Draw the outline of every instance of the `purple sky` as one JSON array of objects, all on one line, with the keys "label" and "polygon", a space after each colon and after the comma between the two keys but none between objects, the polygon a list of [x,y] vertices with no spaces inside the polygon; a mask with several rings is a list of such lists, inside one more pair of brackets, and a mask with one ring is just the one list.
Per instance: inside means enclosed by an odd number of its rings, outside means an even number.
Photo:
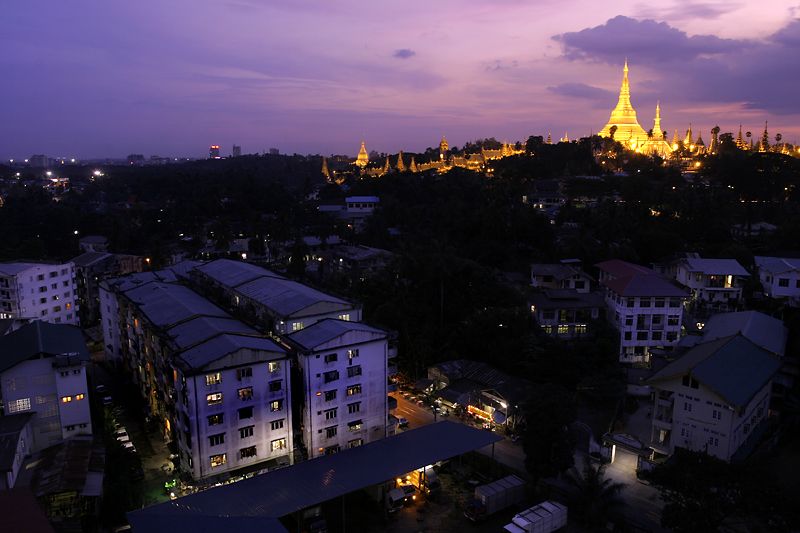
[{"label": "purple sky", "polygon": [[435,145],[444,133],[453,146],[481,137],[520,141],[532,134],[579,137],[601,129],[615,103],[624,57],[629,57],[633,102],[643,126],[650,129],[656,100],[661,102],[663,127],[683,133],[691,121],[707,140],[714,124],[729,132],[739,125],[759,134],[768,118],[771,134],[782,133],[786,141],[800,141],[800,19],[800,10],[784,0],[702,2],[663,0],[655,8],[643,1],[550,0],[318,1],[308,0],[142,0],[135,2],[25,0],[4,4],[0,30],[3,53],[0,57],[0,158],[24,158],[34,153],[85,158],[123,156],[127,154],[203,156],[209,144],[221,144],[226,155],[235,142],[248,154],[277,146],[282,152],[355,154],[363,137],[371,151],[419,150]]}]

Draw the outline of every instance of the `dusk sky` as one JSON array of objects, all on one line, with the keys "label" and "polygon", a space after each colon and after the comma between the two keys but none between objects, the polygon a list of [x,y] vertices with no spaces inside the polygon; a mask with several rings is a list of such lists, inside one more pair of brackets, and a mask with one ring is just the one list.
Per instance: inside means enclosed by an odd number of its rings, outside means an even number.
[{"label": "dusk sky", "polygon": [[632,98],[643,128],[650,129],[656,101],[661,103],[663,127],[684,133],[690,121],[708,142],[713,125],[735,132],[739,122],[759,136],[767,119],[771,135],[781,132],[788,143],[800,140],[800,3],[776,0],[708,2],[660,1],[657,8],[644,1],[548,0],[321,1],[303,0],[181,0],[132,2],[25,0],[4,3],[0,26],[2,82],[0,86],[0,158],[23,158],[35,153],[83,158],[124,156],[130,154],[202,157],[210,144],[220,144],[224,155],[237,143],[249,154],[275,147],[284,152],[356,155],[361,138],[374,151],[422,151],[446,135],[452,146],[489,135],[508,141],[523,140],[532,134],[577,137],[601,130],[616,102],[624,57],[629,58]]}]

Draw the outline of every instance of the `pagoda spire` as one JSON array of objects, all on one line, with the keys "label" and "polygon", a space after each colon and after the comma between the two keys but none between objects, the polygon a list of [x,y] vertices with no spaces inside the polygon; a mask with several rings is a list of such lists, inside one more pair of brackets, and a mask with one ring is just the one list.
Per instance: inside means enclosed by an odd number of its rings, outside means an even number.
[{"label": "pagoda spire", "polygon": [[660,103],[661,102],[657,102],[656,111],[654,120],[654,124],[652,132],[653,134],[653,138],[662,139],[664,138],[664,134],[661,128]]},{"label": "pagoda spire", "polygon": [[413,155],[412,155],[408,169],[413,173],[417,173],[418,172],[418,168],[415,162],[415,159]]},{"label": "pagoda spire", "polygon": [[327,158],[323,156],[322,161],[322,165],[321,172],[328,182],[332,181],[331,180],[330,174],[327,163]]},{"label": "pagoda spire", "polygon": [[672,141],[673,148],[676,148],[680,140],[677,129],[675,129]]},{"label": "pagoda spire", "polygon": [[369,157],[365,146],[365,142],[362,139],[360,148],[355,164],[359,167],[363,169],[367,166],[369,161]]},{"label": "pagoda spire", "polygon": [[770,146],[769,142],[768,125],[768,121],[765,121],[765,127],[763,132],[761,141],[759,147],[759,151],[768,151]]},{"label": "pagoda spire", "polygon": [[739,148],[744,150],[746,148],[746,144],[743,138],[742,129],[742,124],[740,124],[737,137],[735,143]]},{"label": "pagoda spire", "polygon": [[382,173],[384,174],[388,173],[391,169],[389,158],[388,154],[386,157],[386,158]]},{"label": "pagoda spire", "polygon": [[547,138],[546,140],[546,144],[552,144],[552,139],[551,132],[548,132]]},{"label": "pagoda spire", "polygon": [[686,133],[686,136],[684,140],[684,145],[689,146],[693,143],[693,141],[692,136],[693,138],[692,125],[690,121],[689,126],[689,127]]},{"label": "pagoda spire", "polygon": [[623,77],[616,106],[612,111],[608,122],[598,134],[602,137],[611,137],[611,129],[615,127],[614,139],[627,144],[628,148],[633,149],[646,143],[648,139],[647,133],[638,122],[636,112],[631,102],[628,61],[626,57],[623,70]]},{"label": "pagoda spire", "polygon": [[404,172],[406,169],[405,165],[403,161],[403,154],[402,150],[400,151],[399,151],[396,169],[399,172]]}]

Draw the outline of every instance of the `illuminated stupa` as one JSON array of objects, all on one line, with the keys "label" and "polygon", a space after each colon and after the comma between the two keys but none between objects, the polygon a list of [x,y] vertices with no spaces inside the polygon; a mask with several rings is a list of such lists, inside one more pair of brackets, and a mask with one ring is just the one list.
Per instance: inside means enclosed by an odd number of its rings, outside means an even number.
[{"label": "illuminated stupa", "polygon": [[603,137],[611,137],[611,128],[616,127],[613,138],[627,147],[633,150],[641,149],[648,141],[648,134],[640,125],[637,119],[636,112],[631,103],[630,98],[630,89],[628,77],[628,64],[626,59],[623,72],[623,78],[618,101],[616,106],[611,113],[609,121],[598,134]]},{"label": "illuminated stupa", "polygon": [[365,141],[362,141],[360,149],[356,160],[355,165],[363,169],[367,166],[369,162],[369,157],[365,145]]}]

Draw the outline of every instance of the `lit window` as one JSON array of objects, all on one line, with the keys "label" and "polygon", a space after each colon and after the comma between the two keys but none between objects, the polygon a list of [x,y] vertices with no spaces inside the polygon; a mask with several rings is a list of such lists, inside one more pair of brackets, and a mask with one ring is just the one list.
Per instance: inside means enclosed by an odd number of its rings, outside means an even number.
[{"label": "lit window", "polygon": [[296,322],[292,323],[292,331],[294,332],[302,330],[304,327],[304,323],[302,322]]},{"label": "lit window", "polygon": [[222,454],[212,455],[210,458],[210,464],[212,468],[223,466],[226,462],[226,454]]},{"label": "lit window", "polygon": [[357,420],[359,421],[355,421],[348,423],[348,427],[349,431],[354,432],[359,431],[362,429],[362,425],[363,425],[361,420]]},{"label": "lit window", "polygon": [[212,393],[207,395],[207,405],[211,406],[221,404],[223,400],[223,396],[222,393]]},{"label": "lit window", "polygon": [[256,446],[249,446],[251,447],[244,448],[239,450],[239,454],[241,459],[247,458],[254,457],[257,455],[257,450]]},{"label": "lit window", "polygon": [[284,450],[286,447],[286,439],[284,438],[283,438],[271,441],[271,451],[275,451]]},{"label": "lit window", "polygon": [[30,398],[22,398],[16,400],[10,401],[7,405],[8,412],[12,413],[30,410],[31,408],[31,402]]},{"label": "lit window", "polygon": [[348,359],[352,361],[352,359],[359,357],[359,349],[348,349],[347,352]]},{"label": "lit window", "polygon": [[223,414],[215,414],[217,415],[212,415],[207,417],[208,423],[209,426],[218,425],[223,423],[224,419]]},{"label": "lit window", "polygon": [[271,412],[277,412],[282,410],[282,406],[283,400],[275,400],[269,403]]},{"label": "lit window", "polygon": [[248,401],[253,399],[253,387],[247,387],[238,389],[238,396],[240,400],[244,401]]},{"label": "lit window", "polygon": [[217,372],[216,373],[208,374],[205,377],[207,386],[216,385],[220,383],[221,381],[221,373]]},{"label": "lit window", "polygon": [[357,384],[349,387],[348,386],[346,392],[347,396],[353,396],[361,393],[362,389],[361,385]]},{"label": "lit window", "polygon": [[85,398],[85,394],[82,393],[80,394],[75,395],[75,400],[78,401],[82,400]]},{"label": "lit window", "polygon": [[272,373],[280,371],[281,367],[281,366],[280,362],[276,361],[274,362],[269,362],[268,365],[268,369],[270,373]]},{"label": "lit window", "polygon": [[338,318],[341,320],[346,321],[350,321],[350,315],[348,314],[340,314]]},{"label": "lit window", "polygon": [[348,448],[354,448],[363,445],[363,439],[358,438],[360,439],[356,439],[348,441]]},{"label": "lit window", "polygon": [[72,396],[65,396],[61,398],[62,403],[68,403],[72,402],[73,399]]}]

